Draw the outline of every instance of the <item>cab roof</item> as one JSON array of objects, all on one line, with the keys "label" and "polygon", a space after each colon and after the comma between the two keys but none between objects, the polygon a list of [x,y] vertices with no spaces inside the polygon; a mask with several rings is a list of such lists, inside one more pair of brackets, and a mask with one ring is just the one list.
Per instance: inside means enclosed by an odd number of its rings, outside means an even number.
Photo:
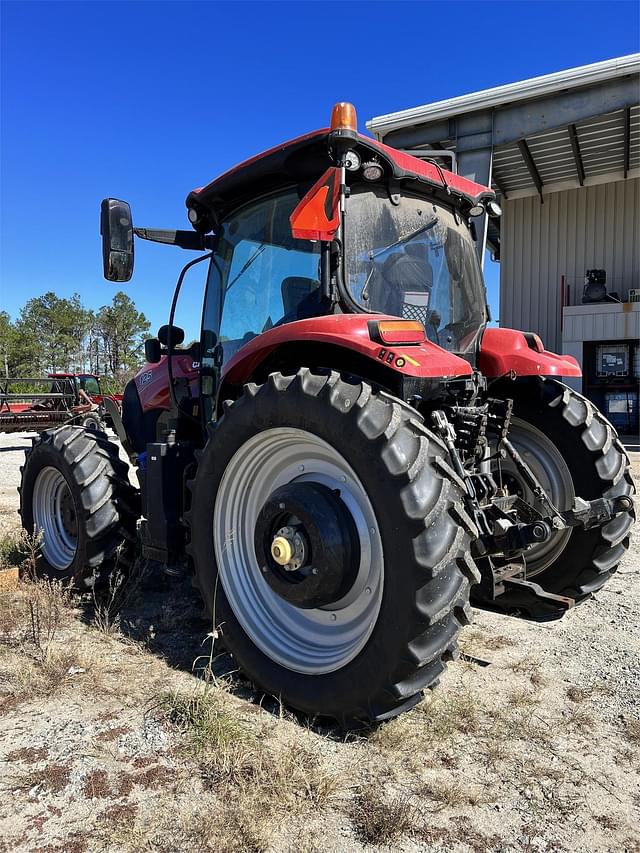
[{"label": "cab roof", "polygon": [[[329,154],[329,128],[324,128],[286,142],[244,161],[204,186],[193,190],[187,197],[186,206],[200,211],[207,210],[213,212],[216,219],[221,220],[236,207],[262,195],[293,183],[300,184],[315,182],[332,163]],[[415,180],[433,187],[437,194],[445,194],[464,207],[471,207],[481,199],[496,197],[491,189],[386,145],[359,133],[354,144],[364,163],[368,157],[376,156],[386,168],[388,174],[394,181]]]}]

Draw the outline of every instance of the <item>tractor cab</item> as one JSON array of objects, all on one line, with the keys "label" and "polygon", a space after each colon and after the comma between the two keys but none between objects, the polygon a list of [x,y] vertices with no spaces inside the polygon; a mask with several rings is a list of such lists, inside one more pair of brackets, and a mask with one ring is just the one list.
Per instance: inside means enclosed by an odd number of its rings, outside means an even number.
[{"label": "tractor cab", "polygon": [[[354,351],[350,343],[366,327],[375,339],[375,324],[382,316],[401,320],[411,345],[418,328],[421,338],[475,365],[478,343],[487,320],[486,297],[473,236],[473,217],[498,210],[491,190],[357,134],[354,113],[345,105],[336,105],[330,128],[298,138],[252,159],[187,196],[189,220],[201,232],[215,231],[216,239],[206,290],[203,331],[203,389],[208,395],[213,372],[221,365],[223,376],[231,366],[231,381],[239,374],[237,357],[257,336],[281,337],[271,331],[295,322],[327,316],[355,318],[352,324],[342,323],[343,337],[324,341]],[[211,359],[207,351],[212,334],[217,337],[219,348]],[[461,368],[451,361],[451,374],[458,374]],[[387,378],[394,388],[399,379],[389,374]]]}]

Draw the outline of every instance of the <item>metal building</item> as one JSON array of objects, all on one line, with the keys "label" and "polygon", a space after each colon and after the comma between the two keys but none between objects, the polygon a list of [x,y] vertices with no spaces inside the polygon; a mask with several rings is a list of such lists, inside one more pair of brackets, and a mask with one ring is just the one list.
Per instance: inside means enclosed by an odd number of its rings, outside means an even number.
[{"label": "metal building", "polygon": [[[623,432],[638,432],[638,385],[640,377],[640,87],[640,53],[498,87],[373,118],[366,125],[379,140],[422,157],[438,158],[444,166],[496,189],[503,211],[502,219],[478,222],[478,252],[483,259],[485,244],[500,263],[500,325],[539,332],[547,348],[575,355],[584,367],[583,383],[577,385],[606,411]],[[591,271],[588,290],[584,290],[587,271]]]}]

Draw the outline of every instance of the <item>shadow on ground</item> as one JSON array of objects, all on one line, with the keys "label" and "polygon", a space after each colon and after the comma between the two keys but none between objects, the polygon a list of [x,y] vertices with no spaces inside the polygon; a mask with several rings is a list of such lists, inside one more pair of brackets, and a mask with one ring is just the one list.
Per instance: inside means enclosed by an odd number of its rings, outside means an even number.
[{"label": "shadow on ground", "polygon": [[[166,575],[158,565],[153,565],[143,574],[134,593],[117,615],[119,632],[125,637],[141,645],[174,669],[188,673],[201,680],[212,677],[223,680],[229,692],[246,702],[257,705],[275,717],[280,717],[285,711],[278,698],[262,693],[240,672],[231,656],[222,648],[220,640],[216,638],[212,654],[212,626],[199,593],[193,588],[190,577],[173,577]],[[287,717],[323,736],[343,742],[346,735],[332,720],[311,718],[291,708],[286,708]],[[96,617],[96,602],[90,598],[85,604],[83,620],[93,622]]]}]

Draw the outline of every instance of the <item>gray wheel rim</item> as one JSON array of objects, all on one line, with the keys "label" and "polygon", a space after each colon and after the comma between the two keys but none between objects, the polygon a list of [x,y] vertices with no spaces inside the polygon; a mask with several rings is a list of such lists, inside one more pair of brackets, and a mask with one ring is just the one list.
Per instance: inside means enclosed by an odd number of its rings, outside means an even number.
[{"label": "gray wheel rim", "polygon": [[[509,432],[510,440],[532,470],[557,508],[562,511],[572,507],[575,495],[572,478],[568,467],[560,451],[546,435],[528,422],[514,417]],[[543,571],[556,561],[565,548],[571,535],[571,528],[558,531],[554,531],[548,541],[530,547],[525,553],[527,576],[531,577]],[[501,460],[499,468],[494,462],[493,472],[500,486],[500,473],[507,474],[516,481],[524,499],[545,516],[547,513],[524,482],[512,459]]]},{"label": "gray wheel rim", "polygon": [[[240,447],[227,466],[216,496],[213,527],[216,559],[221,583],[232,610],[246,633],[260,650],[272,660],[290,670],[310,674],[323,674],[342,668],[362,650],[370,636],[379,614],[383,588],[383,551],[375,513],[361,482],[343,456],[328,443],[309,432],[292,428],[276,428],[262,431]],[[259,512],[271,494],[278,488],[294,481],[319,483],[338,491],[354,520],[360,543],[361,560],[354,585],[343,599],[324,608],[300,609],[279,597],[266,582],[256,557],[254,546],[254,531]]]},{"label": "gray wheel rim", "polygon": [[41,470],[35,480],[33,492],[33,506],[34,528],[42,534],[41,552],[51,567],[56,570],[63,571],[69,568],[75,556],[77,548],[77,520],[75,508],[68,483],[60,471],[49,465]]}]

